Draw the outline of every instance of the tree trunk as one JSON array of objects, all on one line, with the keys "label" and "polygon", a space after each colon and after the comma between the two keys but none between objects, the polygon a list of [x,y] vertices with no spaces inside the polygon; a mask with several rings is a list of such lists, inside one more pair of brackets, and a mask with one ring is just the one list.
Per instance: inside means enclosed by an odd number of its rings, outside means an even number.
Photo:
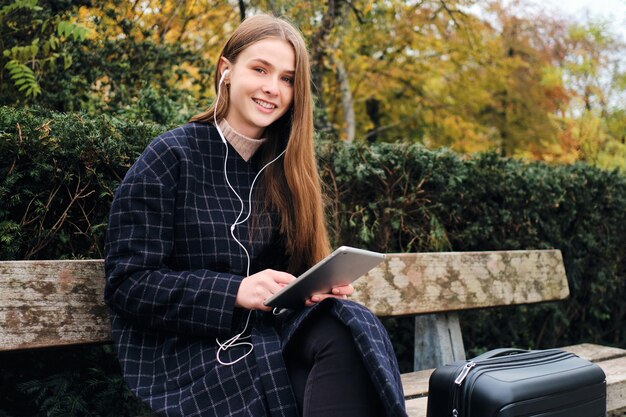
[{"label": "tree trunk", "polygon": [[340,87],[341,98],[344,116],[344,120],[345,124],[344,128],[346,136],[346,140],[349,144],[354,140],[355,134],[355,120],[354,103],[349,83],[348,74],[342,61],[343,60],[335,60],[335,64],[337,71],[337,76]]},{"label": "tree trunk", "polygon": [[321,20],[320,25],[317,31],[313,36],[311,44],[312,88],[319,101],[321,107],[325,108],[325,101],[323,95],[323,77],[325,70],[325,63],[328,47],[328,42],[330,34],[336,25],[337,20],[341,18],[342,10],[341,0],[329,0],[327,9]]}]

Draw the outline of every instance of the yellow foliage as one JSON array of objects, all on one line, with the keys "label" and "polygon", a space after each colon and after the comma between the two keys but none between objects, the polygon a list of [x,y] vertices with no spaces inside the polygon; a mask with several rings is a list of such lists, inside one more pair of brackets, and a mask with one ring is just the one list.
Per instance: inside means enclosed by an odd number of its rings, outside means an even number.
[{"label": "yellow foliage", "polygon": [[[89,28],[88,38],[105,41],[126,38],[176,46],[202,58],[180,63],[167,87],[186,92],[204,107],[214,94],[212,86],[205,81],[224,42],[240,22],[240,5],[245,6],[247,16],[262,11],[286,16],[300,28],[312,50],[321,53],[320,62],[312,62],[312,72],[320,81],[324,117],[339,133],[346,129],[346,102],[354,113],[357,140],[377,134],[377,140],[422,142],[432,147],[444,146],[466,153],[495,150],[509,156],[560,163],[569,163],[580,160],[606,167],[618,167],[624,164],[623,124],[613,120],[607,128],[608,93],[593,75],[610,65],[607,52],[619,50],[598,26],[572,25],[553,16],[542,15],[522,17],[501,1],[445,0],[412,1],[400,0],[339,2],[291,0],[260,0],[253,2],[237,2],[177,0],[146,0],[139,2],[99,2],[92,7],[82,6],[69,21]],[[104,77],[92,86],[106,103],[111,91],[110,81]],[[337,5],[330,30],[322,37],[326,14],[331,3]],[[343,66],[347,74],[350,97],[340,87],[338,71]],[[469,12],[475,6],[482,6],[481,15]]]}]

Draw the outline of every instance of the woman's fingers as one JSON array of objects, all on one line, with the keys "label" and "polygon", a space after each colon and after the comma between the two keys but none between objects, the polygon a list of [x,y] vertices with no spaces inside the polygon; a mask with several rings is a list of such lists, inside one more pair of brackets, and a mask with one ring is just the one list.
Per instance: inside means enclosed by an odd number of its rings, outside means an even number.
[{"label": "woman's fingers", "polygon": [[312,303],[316,303],[321,301],[327,298],[333,298],[346,299],[350,295],[354,294],[354,287],[349,284],[349,285],[333,287],[330,294],[314,294],[308,301]]},{"label": "woman's fingers", "polygon": [[[268,269],[247,277],[242,280],[236,300],[236,305],[243,308],[267,311],[272,309],[264,305],[263,302],[297,278],[286,272]],[[315,294],[306,301],[306,305],[310,306],[327,298],[332,298],[345,299],[354,293],[354,288],[351,284],[333,287],[330,293],[324,294]]]},{"label": "woman's fingers", "polygon": [[271,270],[268,269],[252,275],[243,279],[236,297],[236,306],[248,309],[255,309],[267,311],[272,309],[262,303],[268,298],[277,292],[290,282],[294,280],[294,276],[286,272]]},{"label": "woman's fingers", "polygon": [[324,300],[324,299],[331,298],[343,299],[347,299],[347,295],[324,294],[323,294],[314,294],[310,299],[313,303],[317,303]]},{"label": "woman's fingers", "polygon": [[267,273],[272,276],[275,282],[286,285],[296,279],[296,277],[291,274],[281,271],[271,270],[267,269],[269,270],[262,271]]},{"label": "woman's fingers", "polygon": [[268,297],[274,294],[280,290],[291,282],[296,279],[293,275],[285,272],[272,270],[266,270],[262,272],[265,275],[263,281],[263,285],[265,285],[265,288],[269,290],[269,294]]},{"label": "woman's fingers", "polygon": [[332,294],[337,295],[344,295],[348,296],[353,294],[354,292],[354,287],[350,284],[347,285],[334,287],[332,290]]}]

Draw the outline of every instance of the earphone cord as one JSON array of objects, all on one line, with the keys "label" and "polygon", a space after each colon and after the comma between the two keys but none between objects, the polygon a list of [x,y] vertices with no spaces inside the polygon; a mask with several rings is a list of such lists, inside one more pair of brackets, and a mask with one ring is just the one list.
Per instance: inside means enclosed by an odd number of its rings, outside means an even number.
[{"label": "earphone cord", "polygon": [[[248,198],[248,212],[246,216],[243,220],[239,220],[243,214],[245,208],[243,200],[231,184],[227,174],[227,163],[229,151],[228,144],[217,122],[216,116],[217,104],[220,97],[222,83],[226,74],[225,72],[218,84],[218,90],[214,108],[214,123],[220,137],[225,146],[224,171],[224,175],[228,186],[238,199],[241,205],[241,209],[235,221],[230,228],[230,232],[232,237],[244,251],[247,260],[246,277],[250,276],[250,256],[248,251],[235,235],[235,230],[236,226],[243,224],[249,219],[252,209],[252,193],[256,182],[262,172],[269,166],[285,154],[286,149],[260,169],[254,178],[251,185]],[[216,342],[219,346],[216,355],[216,359],[220,364],[228,366],[238,362],[250,354],[254,350],[254,345],[249,342],[240,342],[240,340],[250,338],[250,335],[243,336],[248,327],[252,311],[253,310],[249,310],[247,316],[246,322],[243,330],[226,341],[220,342],[216,337]],[[248,346],[249,348],[241,357],[229,362],[222,361],[220,357],[220,353],[237,346]]]}]

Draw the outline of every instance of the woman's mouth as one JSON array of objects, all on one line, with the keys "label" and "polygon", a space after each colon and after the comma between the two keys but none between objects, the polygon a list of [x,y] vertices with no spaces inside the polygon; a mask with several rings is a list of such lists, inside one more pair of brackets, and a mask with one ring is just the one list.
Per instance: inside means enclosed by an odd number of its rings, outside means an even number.
[{"label": "woman's mouth", "polygon": [[264,101],[259,99],[253,98],[253,101],[260,106],[265,109],[272,110],[276,108],[277,107],[276,105],[269,102]]}]

